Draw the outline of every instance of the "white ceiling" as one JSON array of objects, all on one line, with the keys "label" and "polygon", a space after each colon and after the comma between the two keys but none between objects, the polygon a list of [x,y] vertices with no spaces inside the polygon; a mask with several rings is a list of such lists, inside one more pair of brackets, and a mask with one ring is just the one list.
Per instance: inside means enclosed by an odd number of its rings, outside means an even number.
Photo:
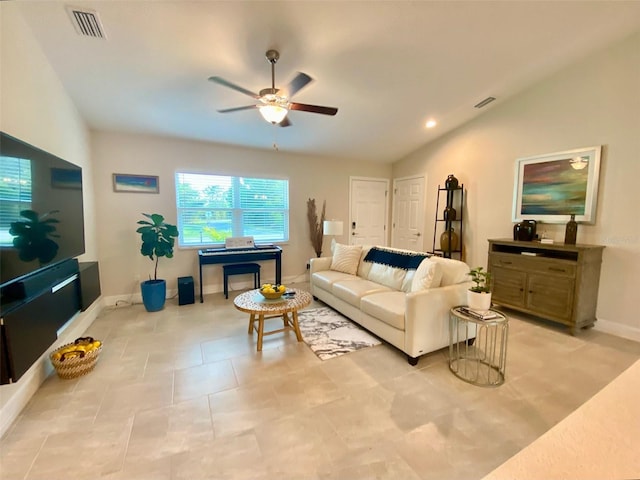
[{"label": "white ceiling", "polygon": [[[338,2],[208,1],[17,1],[19,8],[65,88],[92,129],[141,132],[268,149],[277,141],[279,150],[382,162],[393,162],[563,67],[640,29],[640,2],[604,1],[493,1],[342,1]],[[253,104],[252,98],[206,80],[216,74],[253,92],[270,86],[270,66],[263,54],[271,47],[281,51],[276,70],[276,86],[283,86],[300,70],[316,80],[293,97],[298,102],[339,107],[336,117],[290,111],[291,128],[272,127],[254,110],[220,115],[215,109]],[[64,7],[68,4],[97,11],[108,39],[104,40],[78,36]],[[479,111],[473,106],[489,95],[499,100]],[[439,121],[438,127],[428,130],[423,126],[429,117]]]}]

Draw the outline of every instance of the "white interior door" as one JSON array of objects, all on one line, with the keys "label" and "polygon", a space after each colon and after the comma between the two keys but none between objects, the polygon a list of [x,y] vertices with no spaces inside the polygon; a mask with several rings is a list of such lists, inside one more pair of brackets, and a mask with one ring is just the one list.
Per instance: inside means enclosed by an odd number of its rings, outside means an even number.
[{"label": "white interior door", "polygon": [[348,230],[351,245],[387,245],[387,231],[386,227],[388,215],[388,200],[389,180],[385,179],[353,177],[350,180],[350,220]]},{"label": "white interior door", "polygon": [[392,229],[392,246],[398,248],[420,251],[424,251],[424,189],[425,181],[424,177],[420,176],[394,180],[393,212]]}]

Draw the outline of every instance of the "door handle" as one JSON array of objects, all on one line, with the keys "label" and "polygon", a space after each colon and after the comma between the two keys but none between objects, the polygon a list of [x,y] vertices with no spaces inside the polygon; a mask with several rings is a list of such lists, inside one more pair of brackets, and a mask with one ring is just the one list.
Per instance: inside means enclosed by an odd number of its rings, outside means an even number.
[{"label": "door handle", "polygon": [[421,235],[421,233],[419,232],[417,233],[416,233],[413,235],[420,237]]}]

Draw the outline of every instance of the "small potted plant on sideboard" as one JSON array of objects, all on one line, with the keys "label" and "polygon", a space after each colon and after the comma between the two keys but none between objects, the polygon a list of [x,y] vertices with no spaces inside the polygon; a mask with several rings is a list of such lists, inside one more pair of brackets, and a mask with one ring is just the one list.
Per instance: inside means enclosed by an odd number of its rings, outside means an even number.
[{"label": "small potted plant on sideboard", "polygon": [[483,267],[477,267],[470,270],[469,275],[474,284],[467,292],[467,299],[468,307],[474,310],[481,311],[486,311],[490,309],[491,305],[491,273],[483,269]]},{"label": "small potted plant on sideboard", "polygon": [[164,307],[166,296],[166,281],[162,279],[157,279],[158,262],[160,257],[172,258],[175,239],[179,234],[176,226],[165,222],[163,216],[158,214],[150,214],[142,213],[151,221],[141,220],[137,222],[140,226],[136,231],[141,234],[142,245],[140,251],[143,256],[148,256],[153,262],[155,259],[155,266],[153,279],[147,280],[141,283],[141,292],[144,305],[147,311],[152,312],[159,311]]}]

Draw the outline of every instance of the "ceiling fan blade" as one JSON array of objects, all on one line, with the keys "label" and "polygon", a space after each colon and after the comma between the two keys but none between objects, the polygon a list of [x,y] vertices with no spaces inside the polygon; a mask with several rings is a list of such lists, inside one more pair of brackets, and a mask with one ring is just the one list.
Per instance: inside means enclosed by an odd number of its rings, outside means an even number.
[{"label": "ceiling fan blade", "polygon": [[311,77],[301,72],[297,72],[296,76],[294,77],[285,89],[289,99],[295,95],[295,94],[311,82],[314,80]]},{"label": "ceiling fan blade", "polygon": [[278,125],[281,127],[287,127],[291,126],[291,121],[290,123],[289,119],[287,115]]},{"label": "ceiling fan blade", "polygon": [[338,112],[338,108],[330,107],[313,105],[297,103],[289,103],[289,110],[297,110],[334,116]]},{"label": "ceiling fan blade", "polygon": [[239,111],[254,109],[258,107],[257,105],[250,105],[248,106],[236,107],[224,109],[222,109],[216,110],[220,113],[229,113]]},{"label": "ceiling fan blade", "polygon": [[218,84],[235,90],[239,92],[249,96],[255,99],[259,99],[260,97],[259,95],[226,80],[220,77],[212,76],[208,80]]}]

